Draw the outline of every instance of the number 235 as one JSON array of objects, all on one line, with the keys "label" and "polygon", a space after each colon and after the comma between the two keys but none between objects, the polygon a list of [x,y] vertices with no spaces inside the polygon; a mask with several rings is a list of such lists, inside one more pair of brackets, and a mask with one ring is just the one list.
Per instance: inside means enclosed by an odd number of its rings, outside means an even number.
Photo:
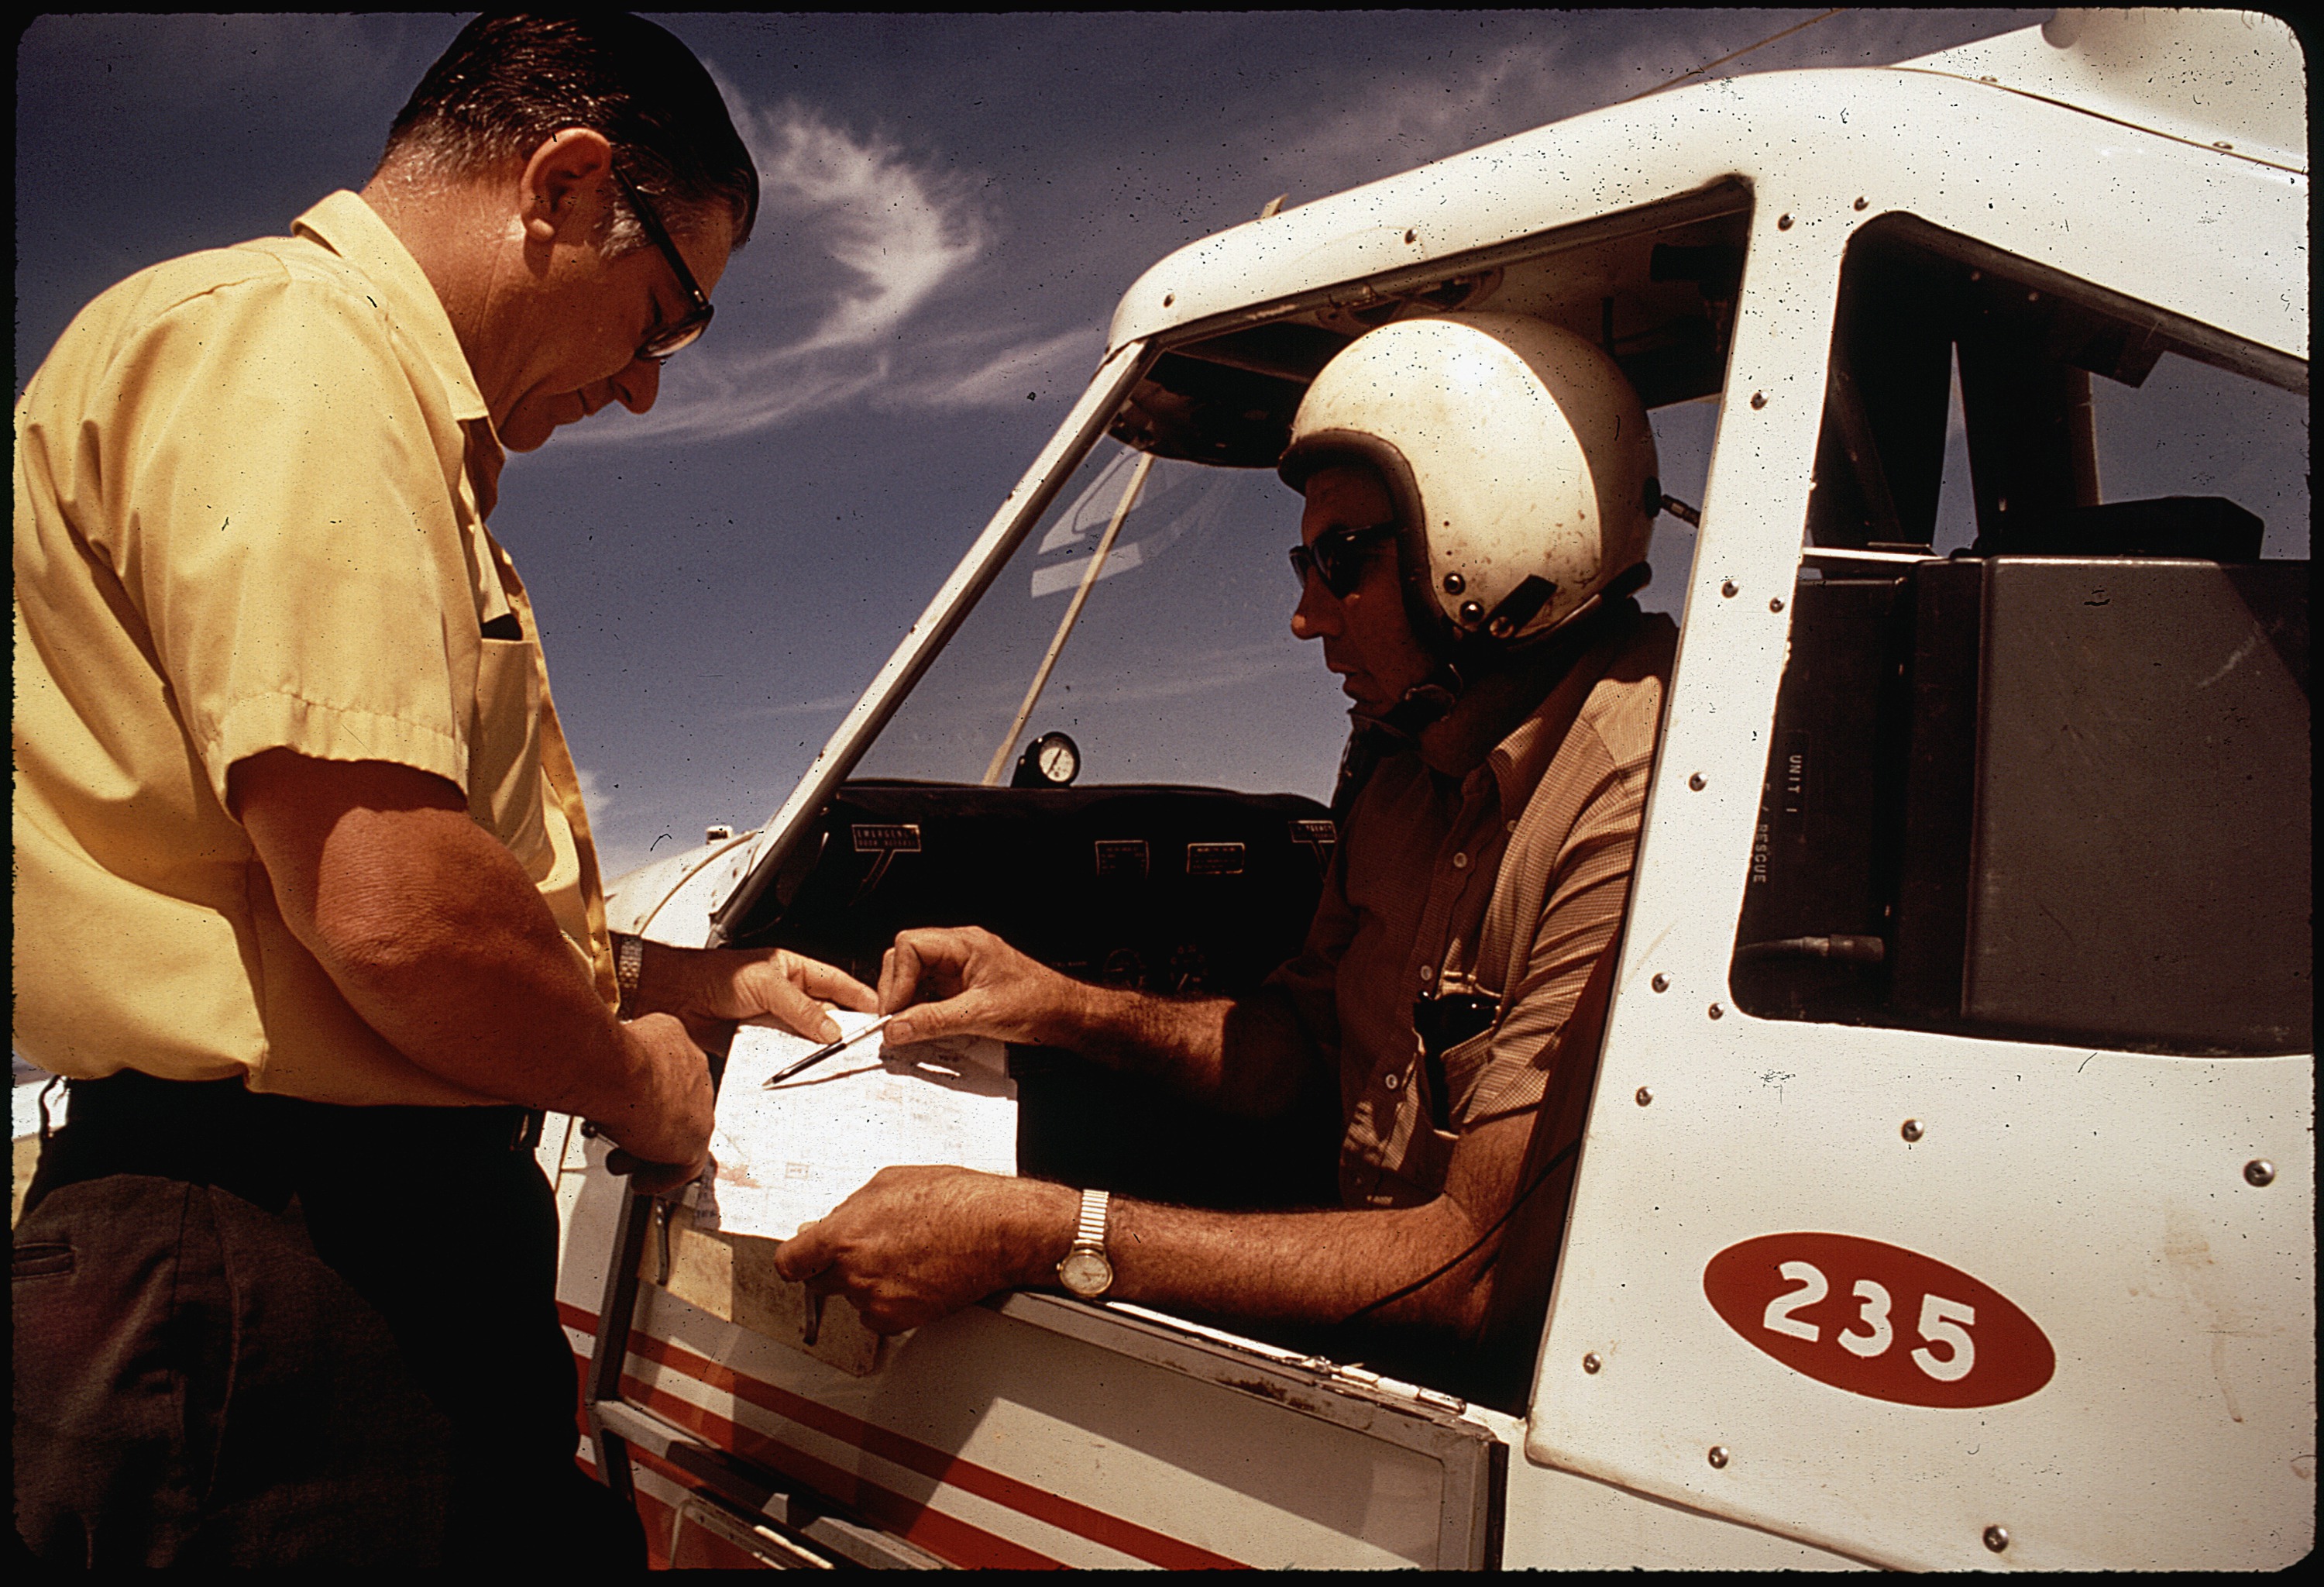
[{"label": "number 235", "polygon": [[[1931,1293],[1923,1296],[1916,1330],[1926,1343],[1911,1351],[1912,1360],[1924,1374],[1941,1382],[1954,1382],[1969,1375],[1975,1362],[1975,1344],[1967,1329],[1976,1324],[1973,1306]],[[1811,1262],[1794,1260],[1781,1263],[1779,1275],[1796,1287],[1769,1300],[1763,1316],[1763,1326],[1772,1332],[1813,1342],[1821,1341],[1821,1327],[1793,1315],[1825,1299],[1831,1287],[1824,1273]],[[1883,1355],[1895,1342],[1891,1295],[1884,1286],[1871,1279],[1858,1279],[1851,1292],[1862,1304],[1854,1324],[1836,1336],[1838,1345],[1867,1361]],[[1940,1356],[1930,1345],[1942,1345],[1947,1352]]]}]

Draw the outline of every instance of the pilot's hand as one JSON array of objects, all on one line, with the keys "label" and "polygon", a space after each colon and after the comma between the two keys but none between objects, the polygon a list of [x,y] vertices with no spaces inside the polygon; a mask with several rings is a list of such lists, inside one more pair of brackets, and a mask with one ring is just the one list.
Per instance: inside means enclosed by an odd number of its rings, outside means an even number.
[{"label": "pilot's hand", "polygon": [[895,1333],[935,1321],[1002,1288],[1047,1280],[1069,1240],[1077,1204],[1073,1192],[1057,1186],[946,1167],[890,1167],[883,1169],[825,1218],[809,1223],[774,1250],[775,1267],[784,1278],[849,1300],[874,1333]]},{"label": "pilot's hand", "polygon": [[974,1035],[1037,1045],[1053,1044],[1080,985],[1020,953],[987,930],[973,927],[914,929],[901,932],[883,957],[879,996],[880,1011],[911,1010],[887,1027],[885,1042],[895,1047],[955,1035]]},{"label": "pilot's hand", "polygon": [[614,1173],[631,1175],[633,1187],[644,1194],[660,1194],[680,1187],[698,1176],[706,1158],[715,1116],[715,1103],[707,1060],[679,1020],[667,1014],[647,1014],[618,1027],[631,1063],[630,1076],[618,1101],[592,1110],[593,1120],[617,1148],[607,1164]]}]

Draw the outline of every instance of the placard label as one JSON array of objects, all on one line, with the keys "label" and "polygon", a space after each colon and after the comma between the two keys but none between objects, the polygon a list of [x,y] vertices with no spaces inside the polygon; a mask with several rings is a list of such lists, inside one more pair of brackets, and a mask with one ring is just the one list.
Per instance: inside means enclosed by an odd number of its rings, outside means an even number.
[{"label": "placard label", "polygon": [[2056,1369],[2054,1347],[2030,1316],[1988,1285],[1927,1255],[1867,1238],[1828,1232],[1796,1232],[1756,1237],[1720,1251],[1705,1267],[1702,1282],[1707,1299],[1729,1326],[1758,1349],[1796,1371],[1837,1389],[1891,1402],[1948,1408],[1995,1406],[2031,1396],[2047,1384]]}]

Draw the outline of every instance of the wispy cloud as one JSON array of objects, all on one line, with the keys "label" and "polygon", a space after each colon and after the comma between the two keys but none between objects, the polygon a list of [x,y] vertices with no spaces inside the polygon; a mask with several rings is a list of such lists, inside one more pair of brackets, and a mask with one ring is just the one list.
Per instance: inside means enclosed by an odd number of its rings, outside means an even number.
[{"label": "wispy cloud", "polygon": [[[1868,66],[1901,60],[2046,18],[2046,13],[1859,9],[1819,20],[1814,10],[1605,13],[1606,25],[1577,28],[1550,41],[1527,41],[1482,54],[1467,68],[1367,78],[1359,92],[1344,92],[1304,131],[1270,130],[1278,151],[1274,163],[1296,203],[1577,114],[1617,104],[1683,78],[1690,83],[1807,67]],[[1692,78],[1685,75],[1804,22],[1811,25]]]},{"label": "wispy cloud", "polygon": [[858,134],[796,99],[763,108],[722,78],[730,111],[760,170],[762,198],[753,245],[736,255],[718,292],[723,315],[715,334],[665,370],[660,400],[647,416],[614,415],[567,433],[576,440],[713,439],[763,431],[859,401],[884,411],[956,411],[1018,401],[1096,360],[1098,334],[1086,328],[964,326],[934,310],[940,300],[964,287],[991,254],[997,226],[976,195],[980,172],[942,170],[876,133]]},{"label": "wispy cloud", "polygon": [[835,715],[855,704],[856,695],[834,694],[810,700],[740,708],[724,713],[719,719],[727,724],[780,719],[797,716]]},{"label": "wispy cloud", "polygon": [[576,770],[585,808],[588,814],[594,829],[622,803],[614,794],[614,787],[589,768],[576,766]]},{"label": "wispy cloud", "polygon": [[619,787],[587,767],[576,766],[576,772],[603,878],[610,884],[658,856],[654,844],[659,844],[661,853],[669,852],[663,832],[650,812],[641,812],[617,791]]},{"label": "wispy cloud", "polygon": [[770,114],[739,106],[737,119],[760,169],[765,200],[777,214],[798,213],[821,223],[824,248],[852,277],[813,335],[789,351],[799,356],[835,347],[860,348],[888,337],[948,279],[975,261],[988,239],[986,219],[952,182],[916,167],[900,152],[877,138],[861,141],[795,103]]},{"label": "wispy cloud", "polygon": [[874,404],[884,409],[917,408],[948,411],[1024,401],[1028,391],[1055,390],[1065,381],[1078,386],[1102,355],[1103,333],[1094,326],[1082,326],[1052,336],[1004,341],[1000,337],[964,337],[931,348],[927,367],[875,392]]},{"label": "wispy cloud", "polygon": [[[1117,706],[1127,704],[1177,699],[1245,687],[1274,678],[1323,673],[1320,651],[1292,641],[1286,634],[1283,640],[1218,649],[1176,658],[1167,672],[1120,676],[1102,666],[1094,678],[1077,678],[1079,656],[1068,647],[1065,662],[1043,696],[1045,708]],[[1020,701],[1031,670],[1029,662],[1021,670],[951,677],[945,697],[954,715],[965,717],[992,716],[1003,723]]]},{"label": "wispy cloud", "polygon": [[1179,698],[1240,687],[1284,675],[1323,671],[1320,651],[1287,640],[1216,650],[1176,660],[1167,675],[1147,676],[1083,690],[1077,697],[1083,705],[1108,705]]},{"label": "wispy cloud", "polygon": [[[1420,164],[1550,118],[1549,105],[1569,94],[1554,76],[1562,51],[1528,44],[1515,46],[1451,76],[1423,74],[1371,82],[1359,103],[1338,104],[1324,111],[1308,130],[1284,138],[1279,161],[1286,179],[1296,186],[1291,203]],[[1511,114],[1521,104],[1531,113]]]}]

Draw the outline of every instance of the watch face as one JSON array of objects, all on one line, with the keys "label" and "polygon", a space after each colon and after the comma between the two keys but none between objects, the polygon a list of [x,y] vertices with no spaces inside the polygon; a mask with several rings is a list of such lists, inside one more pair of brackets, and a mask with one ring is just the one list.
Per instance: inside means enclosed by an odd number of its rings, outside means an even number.
[{"label": "watch face", "polygon": [[1102,1250],[1089,1248],[1075,1248],[1058,1264],[1059,1280],[1069,1292],[1086,1298],[1102,1295],[1111,1283],[1112,1274],[1110,1263]]}]

